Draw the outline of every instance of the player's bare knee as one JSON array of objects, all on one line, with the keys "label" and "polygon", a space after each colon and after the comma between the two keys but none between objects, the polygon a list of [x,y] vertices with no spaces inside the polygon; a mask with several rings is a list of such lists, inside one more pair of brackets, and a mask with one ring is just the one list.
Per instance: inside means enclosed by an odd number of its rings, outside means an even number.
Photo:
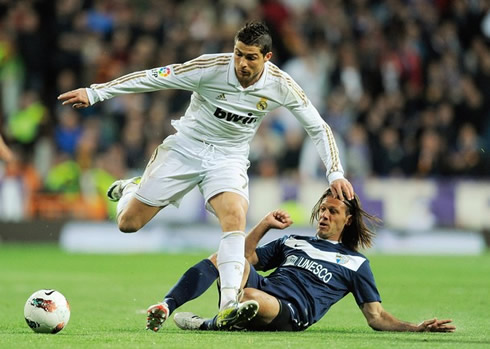
[{"label": "player's bare knee", "polygon": [[128,218],[125,214],[121,214],[118,219],[118,227],[121,232],[126,233],[133,233],[138,231],[141,227],[141,225],[133,219]]},{"label": "player's bare knee", "polygon": [[241,301],[256,300],[258,295],[258,293],[256,289],[252,288],[244,288],[243,291]]},{"label": "player's bare knee", "polygon": [[223,215],[221,219],[221,223],[222,227],[226,230],[233,230],[240,229],[240,227],[245,224],[244,223],[246,219],[246,213],[240,208],[236,208],[238,209],[231,209],[227,211],[225,215]]}]

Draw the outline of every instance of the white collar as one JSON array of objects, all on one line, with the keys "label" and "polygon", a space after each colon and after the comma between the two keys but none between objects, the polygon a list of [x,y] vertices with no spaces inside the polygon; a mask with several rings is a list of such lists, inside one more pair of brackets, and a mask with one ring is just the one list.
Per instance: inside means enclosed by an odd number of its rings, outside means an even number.
[{"label": "white collar", "polygon": [[339,244],[339,241],[335,240],[324,239],[320,237],[317,235],[316,234],[317,239],[330,242],[330,243],[335,244]]},{"label": "white collar", "polygon": [[269,65],[269,61],[264,64],[264,70],[261,76],[258,81],[257,81],[252,85],[246,88],[243,88],[240,83],[236,75],[234,67],[234,63],[233,56],[230,62],[230,63],[228,71],[228,83],[233,86],[242,91],[247,90],[255,90],[260,89],[264,87],[268,70]]}]

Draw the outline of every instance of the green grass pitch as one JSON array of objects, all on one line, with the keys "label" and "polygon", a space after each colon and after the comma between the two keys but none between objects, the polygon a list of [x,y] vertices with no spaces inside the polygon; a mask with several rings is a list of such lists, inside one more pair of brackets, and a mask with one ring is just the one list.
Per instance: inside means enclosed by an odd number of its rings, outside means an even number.
[{"label": "green grass pitch", "polygon": [[[436,316],[440,318],[452,318],[457,328],[456,333],[409,333],[377,332],[370,329],[350,295],[334,306],[322,320],[304,332],[297,333],[207,332],[180,331],[170,318],[159,333],[144,331],[146,307],[160,300],[186,269],[203,258],[206,254],[151,254],[105,255],[70,254],[62,251],[55,245],[20,245],[0,244],[0,348],[208,348],[465,348],[490,348],[490,253],[479,256],[403,256],[369,255],[385,309],[400,319],[417,322]],[[71,306],[71,318],[67,327],[56,335],[36,334],[27,327],[23,317],[24,304],[30,293],[43,288],[55,288],[66,296]],[[217,302],[216,289],[214,285],[202,297],[183,306],[179,311],[192,311],[204,316],[211,316],[216,312]]]}]

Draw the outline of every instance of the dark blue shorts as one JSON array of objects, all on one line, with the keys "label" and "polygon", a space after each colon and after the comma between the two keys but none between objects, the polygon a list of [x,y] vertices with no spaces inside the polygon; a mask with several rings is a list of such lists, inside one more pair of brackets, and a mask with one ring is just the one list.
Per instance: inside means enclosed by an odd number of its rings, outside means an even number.
[{"label": "dark blue shorts", "polygon": [[293,304],[283,299],[277,297],[265,289],[266,278],[259,274],[251,264],[250,266],[250,273],[245,287],[248,287],[257,289],[267,293],[274,297],[278,300],[280,307],[279,313],[273,321],[267,325],[254,326],[253,322],[246,328],[257,331],[300,331],[305,329],[295,325],[301,322],[297,316],[299,313]]}]

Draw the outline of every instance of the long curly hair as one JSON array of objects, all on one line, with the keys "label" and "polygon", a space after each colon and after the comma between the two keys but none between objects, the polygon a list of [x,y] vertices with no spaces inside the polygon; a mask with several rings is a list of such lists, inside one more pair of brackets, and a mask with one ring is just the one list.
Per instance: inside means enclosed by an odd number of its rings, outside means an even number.
[{"label": "long curly hair", "polygon": [[[350,225],[345,225],[340,237],[340,242],[352,250],[357,251],[360,249],[366,249],[372,246],[373,239],[375,236],[374,228],[380,225],[382,221],[379,218],[368,213],[362,209],[360,200],[356,193],[354,199],[350,200],[344,199],[343,201],[347,209],[346,215],[352,215],[352,220]],[[329,187],[322,195],[313,208],[310,220],[312,224],[320,219],[320,206],[327,196],[334,197]]]}]

